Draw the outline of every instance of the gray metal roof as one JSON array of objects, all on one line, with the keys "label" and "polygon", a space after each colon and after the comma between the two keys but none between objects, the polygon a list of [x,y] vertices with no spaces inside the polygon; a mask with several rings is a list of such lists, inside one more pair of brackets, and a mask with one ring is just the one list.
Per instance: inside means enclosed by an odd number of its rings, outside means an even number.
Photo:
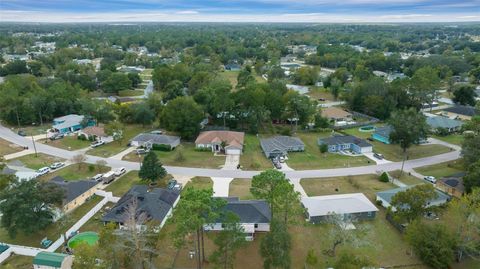
[{"label": "gray metal roof", "polygon": [[286,154],[286,152],[290,151],[291,148],[300,147],[304,147],[304,143],[298,138],[297,137],[283,136],[276,136],[269,138],[261,139],[260,142],[261,147],[267,157],[269,157],[271,152],[272,153],[279,152]]},{"label": "gray metal roof", "polygon": [[59,129],[62,129],[67,128],[78,125],[83,121],[84,117],[83,115],[69,114],[71,115],[68,115],[60,117],[54,119],[54,122],[58,122],[58,124],[53,125],[53,128],[61,130]]},{"label": "gray metal roof", "polygon": [[270,208],[267,202],[263,200],[241,200],[237,197],[229,197],[227,200],[227,205],[221,210],[224,212],[232,212],[239,216],[240,220],[240,223],[269,223],[271,220],[271,213]]},{"label": "gray metal roof", "polygon": [[303,197],[301,200],[302,205],[306,208],[310,217],[321,216],[326,216],[332,214],[347,214],[367,212],[374,212],[378,210],[372,202],[362,193],[352,193],[348,194],[343,194],[331,195],[308,197]]},{"label": "gray metal roof", "polygon": [[463,122],[458,120],[451,119],[444,117],[438,116],[434,116],[436,117],[427,117],[426,121],[428,125],[432,128],[436,129],[437,128],[446,128],[448,129],[453,128],[457,128],[463,125]]},{"label": "gray metal roof", "polygon": [[[402,187],[388,190],[376,193],[377,197],[379,197],[390,204],[393,197],[395,195],[400,192],[406,191],[408,189],[415,186],[408,186],[406,187]],[[430,204],[433,203],[447,202],[450,198],[448,195],[435,189],[436,194],[437,192],[437,197],[430,201]]]},{"label": "gray metal roof", "polygon": [[146,142],[150,142],[153,144],[159,144],[170,145],[175,143],[180,140],[180,137],[176,136],[163,135],[147,133],[141,133],[132,139],[131,141]]},{"label": "gray metal roof", "polygon": [[356,137],[351,135],[346,135],[348,136],[334,136],[327,138],[319,139],[318,142],[319,145],[324,144],[331,145],[352,144],[358,145],[360,147],[371,147],[372,145],[365,140]]},{"label": "gray metal roof", "polygon": [[146,214],[149,220],[154,220],[162,222],[180,195],[177,191],[158,188],[148,191],[148,187],[145,185],[135,185],[130,189],[102,219],[102,221],[111,222],[124,223],[126,218],[125,213],[130,205],[136,200],[137,204],[137,216],[142,213]]},{"label": "gray metal roof", "polygon": [[49,182],[55,184],[63,188],[65,191],[64,203],[68,203],[74,200],[78,197],[98,184],[99,182],[92,180],[84,180],[70,181],[66,181],[63,177],[57,176],[56,176]]}]

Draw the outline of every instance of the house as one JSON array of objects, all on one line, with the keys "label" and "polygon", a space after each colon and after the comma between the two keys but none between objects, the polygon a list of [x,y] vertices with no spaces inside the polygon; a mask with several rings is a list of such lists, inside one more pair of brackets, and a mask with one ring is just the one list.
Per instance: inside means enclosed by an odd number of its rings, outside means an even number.
[{"label": "house", "polygon": [[434,117],[427,117],[426,121],[427,123],[430,127],[433,132],[437,132],[439,128],[440,129],[444,129],[449,133],[456,132],[460,131],[461,127],[462,127],[463,123],[462,121],[452,119],[445,117],[440,116],[436,116]]},{"label": "house", "polygon": [[348,150],[355,152],[356,154],[360,154],[370,152],[372,152],[372,145],[365,140],[356,137],[351,135],[344,136],[333,136],[328,138],[318,139],[318,145],[322,145],[324,144],[328,145],[328,152],[336,152]]},{"label": "house", "polygon": [[448,108],[447,108],[442,111],[442,115],[452,119],[469,120],[473,117],[473,116],[478,114],[478,112],[475,108],[471,106],[455,105],[455,106]]},{"label": "house", "polygon": [[326,107],[328,108],[323,108],[321,113],[323,117],[334,123],[336,125],[340,125],[345,124],[345,122],[351,122],[353,117],[352,114],[342,109],[335,107]]},{"label": "house", "polygon": [[343,194],[308,197],[302,197],[301,201],[302,205],[306,210],[306,216],[308,221],[312,223],[320,223],[328,220],[329,216],[336,214],[341,216],[345,220],[367,220],[374,219],[378,210],[374,204],[362,193],[352,193],[350,194]]},{"label": "house", "polygon": [[128,66],[122,65],[122,66],[117,68],[117,69],[119,72],[132,73],[140,73],[144,71],[145,69],[145,67],[141,66]]},{"label": "house", "polygon": [[63,212],[66,213],[80,206],[86,202],[90,197],[94,195],[98,187],[99,182],[92,180],[83,180],[67,181],[62,177],[56,176],[48,182],[52,184],[55,184],[64,189],[65,195],[63,201]]},{"label": "house", "polygon": [[82,136],[81,135],[85,136],[88,140],[92,140],[109,142],[114,141],[112,137],[107,135],[103,126],[88,126],[78,132],[78,136]]},{"label": "house", "polygon": [[33,260],[33,268],[36,269],[71,269],[72,267],[73,260],[72,256],[60,253],[42,251],[35,256]]},{"label": "house", "polygon": [[392,131],[393,130],[391,126],[384,126],[382,127],[377,127],[372,135],[372,138],[376,140],[385,144],[390,144],[390,134]]},{"label": "house", "polygon": [[239,155],[242,153],[244,142],[244,132],[226,131],[205,131],[200,133],[195,142],[196,148],[210,148],[214,152],[220,152],[224,151],[226,154]]},{"label": "house", "polygon": [[277,136],[269,138],[261,139],[260,144],[263,151],[267,158],[272,159],[277,157],[286,156],[288,152],[300,152],[305,150],[305,146],[303,142],[299,138],[295,137],[285,136]]},{"label": "house", "polygon": [[286,84],[287,89],[295,91],[302,95],[308,93],[309,91],[309,87],[307,86],[298,85],[290,84]]},{"label": "house", "polygon": [[[160,229],[164,225],[166,221],[172,214],[173,209],[180,199],[180,193],[175,190],[171,190],[160,188],[155,188],[151,190],[148,189],[149,187],[145,185],[135,185],[124,195],[121,198],[111,210],[105,214],[102,220],[105,223],[113,222],[118,224],[120,228],[125,228],[126,214],[131,206],[135,207],[137,218],[140,214],[144,214],[146,221],[153,221],[159,223]],[[142,224],[136,228],[139,229],[143,229],[146,227]]]},{"label": "house", "polygon": [[[391,203],[392,199],[397,193],[405,191],[409,188],[413,187],[415,186],[409,186],[405,187],[402,187],[388,190],[376,193],[376,200],[380,202],[383,207],[387,208],[391,206]],[[437,197],[433,199],[428,202],[428,207],[433,206],[438,206],[446,203],[450,200],[450,196],[449,196],[438,190],[435,190]],[[393,206],[392,209],[394,211],[396,210]]]},{"label": "house", "polygon": [[436,182],[436,188],[450,195],[458,198],[462,197],[465,191],[465,189],[463,181],[463,177],[466,173],[461,173],[459,174],[458,174],[442,178]]},{"label": "house", "polygon": [[[242,227],[246,235],[246,240],[252,241],[256,232],[266,232],[270,231],[271,211],[267,202],[263,200],[241,200],[237,197],[231,197],[227,198],[218,198],[221,199],[226,199],[227,203],[224,208],[221,209],[221,213],[231,212],[239,216],[239,223]],[[204,231],[219,231],[223,230],[222,219],[220,218],[215,223],[204,225]]]},{"label": "house", "polygon": [[171,150],[172,149],[176,148],[180,143],[180,137],[176,136],[163,135],[150,133],[142,133],[132,138],[134,139],[130,140],[130,145],[136,147],[153,148],[155,145],[160,146],[169,146]]},{"label": "house", "polygon": [[239,71],[241,70],[241,66],[240,65],[235,63],[230,63],[232,64],[228,64],[224,66],[224,69],[230,71]]},{"label": "house", "polygon": [[[82,121],[84,120],[84,116],[82,115],[71,114],[65,116],[56,118],[53,120],[53,124],[52,129],[56,132],[63,133],[61,134],[66,134],[80,130],[85,126],[82,126]],[[93,126],[95,125],[95,121],[91,120],[90,120],[85,124],[88,126]]]}]

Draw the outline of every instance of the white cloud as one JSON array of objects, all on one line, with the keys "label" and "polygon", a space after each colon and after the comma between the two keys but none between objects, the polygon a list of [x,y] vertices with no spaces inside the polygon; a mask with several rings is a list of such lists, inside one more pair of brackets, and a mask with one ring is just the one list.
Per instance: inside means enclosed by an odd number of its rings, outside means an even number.
[{"label": "white cloud", "polygon": [[194,10],[186,10],[182,11],[177,11],[176,14],[199,14],[199,12]]}]

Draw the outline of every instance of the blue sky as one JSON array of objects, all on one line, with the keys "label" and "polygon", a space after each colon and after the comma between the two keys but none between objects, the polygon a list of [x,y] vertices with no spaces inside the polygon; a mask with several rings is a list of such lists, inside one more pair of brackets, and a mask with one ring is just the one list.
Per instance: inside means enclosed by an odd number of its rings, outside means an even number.
[{"label": "blue sky", "polygon": [[294,22],[391,22],[454,21],[480,21],[480,0],[215,0],[86,0],[0,0],[0,21],[64,21],[68,22],[81,21],[221,21]]}]

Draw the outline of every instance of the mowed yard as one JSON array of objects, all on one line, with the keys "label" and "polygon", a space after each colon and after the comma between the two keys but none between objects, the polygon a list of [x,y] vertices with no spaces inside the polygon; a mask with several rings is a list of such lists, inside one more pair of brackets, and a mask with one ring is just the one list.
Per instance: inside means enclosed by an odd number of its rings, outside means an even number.
[{"label": "mowed yard", "polygon": [[437,178],[438,179],[444,177],[453,175],[465,172],[465,168],[462,159],[459,159],[459,160],[441,163],[433,165],[416,168],[414,170],[419,173],[426,176],[433,176]]},{"label": "mowed yard", "polygon": [[246,134],[244,141],[243,153],[240,157],[240,164],[242,169],[249,170],[263,170],[273,168],[272,162],[268,159],[267,159],[260,146],[260,140],[256,135]]},{"label": "mowed yard", "polygon": [[28,168],[35,170],[37,170],[43,167],[49,166],[54,163],[57,162],[65,161],[64,159],[45,154],[41,153],[36,154],[38,155],[32,154],[27,155],[17,158],[8,161],[8,163],[12,163],[14,165],[22,165]]},{"label": "mowed yard", "polygon": [[90,141],[80,140],[78,139],[77,135],[74,135],[70,136],[65,136],[64,138],[52,141],[48,139],[44,139],[37,141],[41,143],[42,143],[59,148],[72,151],[87,148],[89,147],[91,142]]},{"label": "mowed yard", "polygon": [[0,265],[0,269],[30,269],[32,268],[33,258],[35,257],[17,255],[13,255],[8,258]]},{"label": "mowed yard", "polygon": [[20,146],[15,144],[10,143],[10,142],[3,139],[0,139],[0,156],[3,156],[18,152],[23,151],[23,147]]},{"label": "mowed yard", "polygon": [[109,171],[110,167],[84,163],[74,164],[55,170],[39,178],[40,180],[47,181],[57,176],[63,177],[66,181],[84,180],[88,180],[96,174],[105,173]]}]

